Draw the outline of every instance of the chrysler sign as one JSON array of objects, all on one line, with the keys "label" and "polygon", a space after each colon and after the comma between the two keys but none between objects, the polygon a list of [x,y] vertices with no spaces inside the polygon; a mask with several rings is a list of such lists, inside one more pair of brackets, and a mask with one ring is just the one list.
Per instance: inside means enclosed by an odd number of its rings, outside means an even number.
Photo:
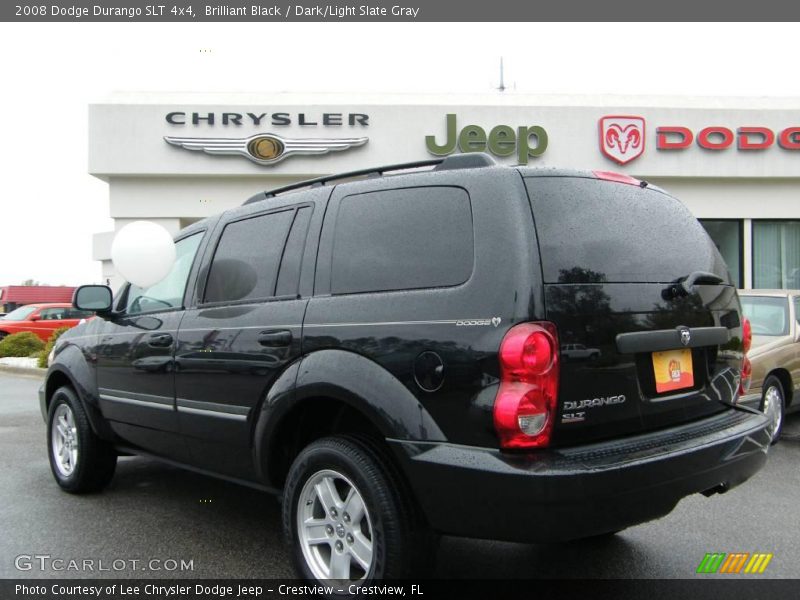
[{"label": "chrysler sign", "polygon": [[[310,137],[290,138],[271,132],[260,132],[244,137],[214,136],[163,136],[167,143],[184,149],[198,151],[211,155],[241,156],[259,165],[268,166],[275,164],[294,154],[305,155],[318,155],[364,145],[368,142],[368,137]],[[167,123],[173,126],[205,126],[241,127],[246,124],[255,127],[282,127],[295,124],[302,127],[340,127],[346,125],[350,127],[368,127],[369,115],[362,113],[323,112],[315,116],[304,112],[295,114],[287,112],[198,112],[174,111],[167,113],[165,118]]]}]

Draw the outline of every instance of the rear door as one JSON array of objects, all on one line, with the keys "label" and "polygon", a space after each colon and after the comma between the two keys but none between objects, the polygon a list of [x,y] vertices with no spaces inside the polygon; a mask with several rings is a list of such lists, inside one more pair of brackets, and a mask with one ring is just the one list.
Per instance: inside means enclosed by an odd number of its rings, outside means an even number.
[{"label": "rear door", "polygon": [[321,219],[321,210],[310,200],[303,204],[248,210],[232,215],[221,227],[221,233],[209,251],[197,291],[197,306],[187,311],[178,334],[175,389],[180,428],[188,443],[193,463],[207,469],[246,479],[254,479],[251,434],[259,406],[274,382],[291,362],[300,356],[303,318],[310,288],[300,293],[300,276],[304,261],[311,276],[317,246],[305,252],[312,219]]},{"label": "rear door", "polygon": [[554,429],[554,442],[562,445],[645,431],[697,419],[724,410],[735,401],[742,356],[740,306],[725,263],[700,223],[681,203],[657,189],[592,178],[568,177],[527,177],[526,183],[531,201],[540,248],[547,318],[557,324],[561,344],[581,344],[600,352],[591,362],[563,352],[559,395],[560,409]]},{"label": "rear door", "polygon": [[73,327],[78,325],[83,320],[92,318],[93,314],[89,311],[78,310],[72,307],[68,307],[64,313],[64,319],[60,327]]}]

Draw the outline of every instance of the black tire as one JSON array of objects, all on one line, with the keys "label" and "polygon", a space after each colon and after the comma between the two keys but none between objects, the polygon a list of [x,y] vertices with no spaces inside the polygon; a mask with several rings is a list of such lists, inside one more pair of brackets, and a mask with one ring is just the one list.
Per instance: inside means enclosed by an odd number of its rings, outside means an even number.
[{"label": "black tire", "polygon": [[[779,441],[783,425],[785,414],[785,392],[782,384],[778,378],[774,376],[769,376],[765,381],[762,387],[761,411],[771,415],[772,419],[770,426],[773,430],[771,444],[775,444]],[[773,406],[768,407],[767,397],[770,393],[773,401]],[[771,409],[777,412],[770,413]]]},{"label": "black tire", "polygon": [[8,334],[9,333],[0,331],[0,341],[6,337],[7,337]]},{"label": "black tire", "polygon": [[[52,473],[59,486],[65,491],[76,494],[99,491],[107,485],[113,477],[117,460],[117,454],[109,444],[96,436],[91,427],[84,409],[71,387],[64,386],[57,389],[53,395],[48,411],[47,443],[49,460]],[[59,424],[63,424],[60,417],[65,417],[71,413],[73,425],[70,433],[69,448],[77,448],[74,461],[67,473],[56,456],[53,448],[60,444],[64,448],[63,437],[57,431]],[[62,442],[55,441],[54,437],[60,438]],[[58,413],[59,423],[56,423]]]},{"label": "black tire", "polygon": [[[301,451],[290,467],[283,496],[283,522],[284,534],[290,547],[297,575],[307,580],[326,581],[307,559],[298,529],[298,510],[302,503],[303,511],[320,511],[322,502],[308,499],[308,494],[318,499],[313,484],[326,474],[335,473],[344,478],[336,480],[345,488],[336,501],[342,500],[342,493],[346,494],[350,483],[360,495],[366,508],[372,552],[368,571],[349,561],[349,579],[363,578],[367,580],[399,579],[419,574],[415,567],[420,559],[434,545],[425,543],[433,539],[415,517],[409,496],[388,458],[378,445],[367,440],[346,436],[336,436],[317,440]],[[327,534],[331,539],[314,546],[322,554],[328,554],[332,572],[333,557],[340,542],[346,553],[350,550],[345,544],[352,543],[352,536],[339,526],[347,516],[345,505],[340,508],[341,514],[332,516],[326,511],[314,513],[313,518],[326,519],[331,526]]]}]

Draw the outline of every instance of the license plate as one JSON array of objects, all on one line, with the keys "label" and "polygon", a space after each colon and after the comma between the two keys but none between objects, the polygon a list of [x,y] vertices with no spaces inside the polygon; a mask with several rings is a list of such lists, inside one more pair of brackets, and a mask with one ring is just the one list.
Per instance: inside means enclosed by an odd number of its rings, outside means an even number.
[{"label": "license plate", "polygon": [[652,357],[657,393],[661,393],[693,387],[694,381],[691,349],[681,349],[658,352],[653,352]]}]

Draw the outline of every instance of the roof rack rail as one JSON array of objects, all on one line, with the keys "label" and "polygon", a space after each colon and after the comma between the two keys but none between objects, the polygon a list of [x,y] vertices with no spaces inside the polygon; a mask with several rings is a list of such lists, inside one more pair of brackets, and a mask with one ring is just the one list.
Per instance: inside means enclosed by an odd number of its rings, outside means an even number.
[{"label": "roof rack rail", "polygon": [[247,200],[244,205],[250,204],[274,197],[280,194],[301,189],[319,187],[336,181],[348,179],[378,177],[390,172],[408,170],[431,166],[436,170],[448,170],[496,166],[496,163],[492,157],[484,153],[471,153],[467,154],[459,154],[443,158],[390,165],[341,173],[302,181],[266,191],[264,196],[255,196]]}]

